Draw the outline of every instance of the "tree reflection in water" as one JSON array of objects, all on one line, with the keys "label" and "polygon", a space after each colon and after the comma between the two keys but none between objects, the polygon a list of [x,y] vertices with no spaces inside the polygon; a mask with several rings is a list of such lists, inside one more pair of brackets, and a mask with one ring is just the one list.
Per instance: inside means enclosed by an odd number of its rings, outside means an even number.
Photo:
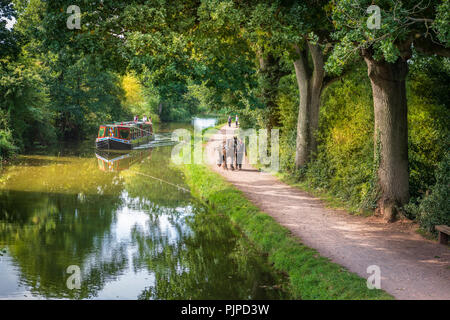
[{"label": "tree reflection in water", "polygon": [[[23,293],[36,297],[82,299],[90,298],[171,299],[255,299],[287,297],[281,291],[264,289],[285,281],[272,271],[265,261],[227,218],[208,211],[191,197],[190,193],[173,187],[177,185],[187,189],[182,174],[170,161],[171,147],[161,147],[153,150],[143,150],[123,157],[116,163],[113,156],[109,158],[95,156],[75,157],[29,156],[21,157],[18,163],[5,168],[0,176],[0,245],[7,248],[7,255],[0,258],[0,268],[9,272],[0,277],[0,298],[23,298]],[[81,290],[69,290],[66,285],[67,269],[71,265],[79,265],[82,273]],[[15,291],[8,286],[2,286],[2,281],[15,281],[22,291]]]}]

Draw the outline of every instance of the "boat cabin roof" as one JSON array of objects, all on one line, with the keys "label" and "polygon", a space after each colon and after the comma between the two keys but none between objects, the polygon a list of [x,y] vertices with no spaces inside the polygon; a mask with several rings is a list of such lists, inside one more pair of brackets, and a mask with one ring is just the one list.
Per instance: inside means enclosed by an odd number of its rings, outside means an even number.
[{"label": "boat cabin roof", "polygon": [[134,128],[139,126],[137,125],[148,125],[152,124],[149,122],[144,122],[140,121],[136,122],[132,121],[134,122],[124,122],[112,124],[105,124],[100,126],[111,127],[129,128]]}]

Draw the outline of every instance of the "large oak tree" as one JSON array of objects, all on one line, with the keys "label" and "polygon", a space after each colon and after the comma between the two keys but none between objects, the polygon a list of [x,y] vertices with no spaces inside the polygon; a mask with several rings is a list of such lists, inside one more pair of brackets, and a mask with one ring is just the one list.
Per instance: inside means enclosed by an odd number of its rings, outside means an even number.
[{"label": "large oak tree", "polygon": [[[449,19],[450,5],[449,0],[439,1],[410,1],[388,0],[379,1],[365,0],[335,0],[331,2],[333,6],[333,20],[337,30],[335,37],[341,42],[336,47],[327,67],[332,72],[340,72],[348,59],[357,54],[363,57],[366,63],[372,87],[375,121],[374,137],[376,157],[379,161],[378,174],[378,185],[381,197],[377,206],[387,221],[395,221],[400,207],[409,201],[408,144],[406,78],[409,71],[408,61],[416,51],[428,54],[434,54],[450,57]],[[376,25],[375,17],[367,13],[368,7],[374,4],[380,9],[380,24]]]}]

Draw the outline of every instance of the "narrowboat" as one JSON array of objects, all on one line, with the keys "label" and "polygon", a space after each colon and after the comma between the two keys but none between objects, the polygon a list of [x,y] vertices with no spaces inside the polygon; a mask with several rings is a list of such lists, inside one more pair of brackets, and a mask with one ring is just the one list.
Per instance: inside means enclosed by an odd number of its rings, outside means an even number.
[{"label": "narrowboat", "polygon": [[119,151],[124,150],[131,150],[135,147],[154,139],[153,128],[151,122],[133,121],[125,122],[102,125],[99,128],[98,135],[96,139],[96,148],[100,150],[115,150]]}]

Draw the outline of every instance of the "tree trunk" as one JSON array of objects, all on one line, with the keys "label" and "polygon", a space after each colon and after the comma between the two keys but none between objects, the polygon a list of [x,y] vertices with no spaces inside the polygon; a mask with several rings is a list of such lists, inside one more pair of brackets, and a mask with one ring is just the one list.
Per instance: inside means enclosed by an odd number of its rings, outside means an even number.
[{"label": "tree trunk", "polygon": [[299,92],[299,105],[297,125],[296,151],[295,164],[297,169],[304,166],[308,162],[310,146],[309,145],[309,131],[308,129],[309,125],[310,103],[311,98],[310,96],[309,69],[307,63],[307,57],[305,51],[296,50],[300,57],[294,61],[294,65]]},{"label": "tree trunk", "polygon": [[[309,44],[304,50],[300,50],[297,45],[295,48],[298,55],[298,59],[294,61],[294,68],[296,73],[296,77],[299,90],[299,97],[300,99],[297,126],[296,152],[295,165],[297,169],[306,165],[312,158],[317,149],[317,145],[316,132],[318,128],[320,100],[325,72],[324,69],[323,55],[318,44]],[[311,71],[308,62],[308,53],[312,56],[313,67]]]},{"label": "tree trunk", "polygon": [[364,57],[368,68],[368,75],[370,79],[372,88],[374,105],[375,127],[374,135],[376,158],[379,157],[378,184],[381,195],[378,204],[378,208],[386,221],[391,222],[397,218],[398,208],[408,202],[409,198],[408,148],[407,108],[407,104],[405,80],[408,72],[408,65],[406,59],[399,58],[394,64],[383,61],[375,61],[369,54]]}]

